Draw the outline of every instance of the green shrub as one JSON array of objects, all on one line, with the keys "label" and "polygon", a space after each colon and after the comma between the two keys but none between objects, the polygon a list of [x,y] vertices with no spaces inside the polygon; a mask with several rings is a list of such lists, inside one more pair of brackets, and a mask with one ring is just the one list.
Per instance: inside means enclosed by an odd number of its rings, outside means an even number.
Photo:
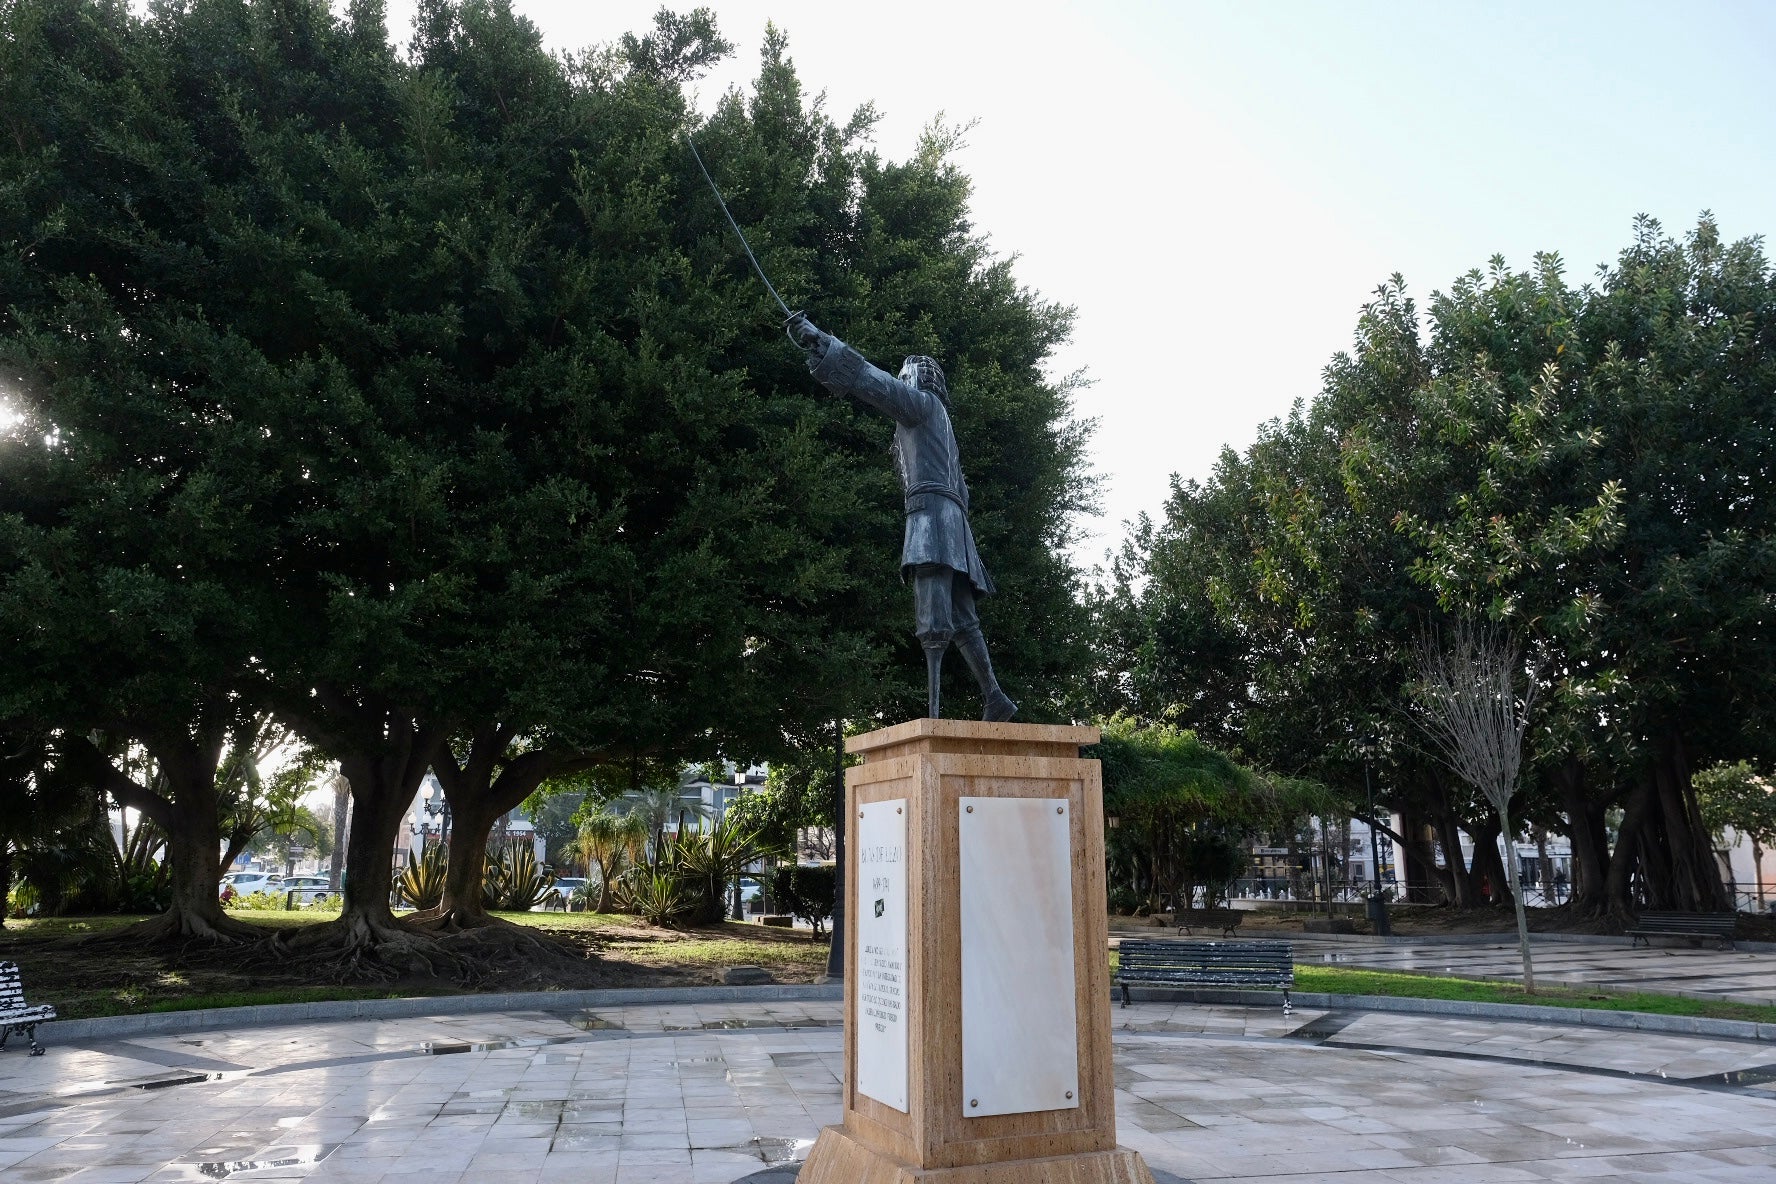
[{"label": "green shrub", "polygon": [[789,911],[793,916],[810,922],[817,937],[823,933],[825,923],[832,913],[837,874],[835,865],[792,865],[777,867],[770,875],[770,889],[777,907]]}]

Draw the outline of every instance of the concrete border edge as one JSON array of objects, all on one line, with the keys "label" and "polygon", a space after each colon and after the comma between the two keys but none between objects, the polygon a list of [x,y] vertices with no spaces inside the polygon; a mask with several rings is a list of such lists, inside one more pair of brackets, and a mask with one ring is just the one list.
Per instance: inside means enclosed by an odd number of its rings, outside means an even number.
[{"label": "concrete border edge", "polygon": [[246,1027],[260,1027],[364,1019],[391,1019],[506,1011],[549,1011],[656,1004],[797,1001],[835,1001],[842,998],[842,985],[775,984],[760,986],[713,986],[658,988],[622,988],[345,1000],[162,1012],[52,1021],[40,1027],[40,1039],[85,1040]]},{"label": "concrete border edge", "polygon": [[[1776,1043],[1776,1024],[1622,1011],[1381,996],[1345,995],[1292,991],[1292,1002],[1304,1007],[1489,1019],[1528,1023],[1544,1023]],[[1131,997],[1138,1001],[1217,1003],[1281,1007],[1281,992],[1131,986]]]}]

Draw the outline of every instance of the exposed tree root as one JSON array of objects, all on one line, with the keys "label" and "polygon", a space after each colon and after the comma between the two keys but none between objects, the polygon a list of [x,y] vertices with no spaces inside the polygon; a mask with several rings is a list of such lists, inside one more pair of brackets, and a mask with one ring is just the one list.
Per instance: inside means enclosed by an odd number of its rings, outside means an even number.
[{"label": "exposed tree root", "polygon": [[396,923],[387,923],[359,914],[349,914],[334,921],[271,936],[260,943],[253,953],[268,965],[280,965],[298,957],[318,975],[336,982],[390,982],[407,977],[422,977],[454,981],[464,986],[478,986],[484,976],[478,967],[443,948],[437,940]]},{"label": "exposed tree root", "polygon": [[89,944],[117,944],[133,946],[178,946],[182,948],[205,945],[238,945],[263,940],[268,934],[267,929],[224,915],[214,921],[190,910],[175,908],[163,914],[126,927],[86,939]]},{"label": "exposed tree root", "polygon": [[417,915],[403,919],[403,924],[431,936],[445,952],[467,964],[484,969],[485,975],[510,980],[515,967],[522,967],[521,976],[540,984],[555,981],[563,972],[584,971],[587,958],[576,947],[553,940],[539,931],[484,913],[443,912],[435,909],[430,916]]}]

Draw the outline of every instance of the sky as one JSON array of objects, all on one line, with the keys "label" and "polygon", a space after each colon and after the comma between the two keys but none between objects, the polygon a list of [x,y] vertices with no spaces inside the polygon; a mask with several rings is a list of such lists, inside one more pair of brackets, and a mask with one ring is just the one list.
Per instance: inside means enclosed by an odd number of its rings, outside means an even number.
[{"label": "sky", "polygon": [[[723,0],[710,5],[737,53],[698,85],[700,110],[753,77],[767,20],[785,31],[803,84],[841,118],[866,100],[879,107],[878,151],[903,159],[933,117],[976,122],[957,163],[973,178],[975,223],[1028,287],[1078,311],[1073,341],[1052,360],[1055,376],[1084,370],[1093,384],[1078,395],[1077,413],[1097,421],[1091,462],[1104,480],[1103,517],[1088,524],[1075,556],[1088,567],[1121,538],[1125,521],[1161,511],[1173,477],[1205,479],[1223,447],[1246,448],[1263,422],[1316,395],[1323,366],[1351,341],[1359,309],[1378,284],[1399,272],[1419,301],[1497,254],[1525,269],[1536,251],[1557,251],[1581,281],[1625,246],[1639,212],[1680,233],[1710,209],[1729,238],[1776,232],[1776,3],[1679,2],[1439,3],[1024,0],[1016,5],[916,0],[863,4],[839,0]],[[578,49],[647,28],[660,0],[512,0],[556,50]],[[413,0],[390,0],[390,33],[406,42]]]}]

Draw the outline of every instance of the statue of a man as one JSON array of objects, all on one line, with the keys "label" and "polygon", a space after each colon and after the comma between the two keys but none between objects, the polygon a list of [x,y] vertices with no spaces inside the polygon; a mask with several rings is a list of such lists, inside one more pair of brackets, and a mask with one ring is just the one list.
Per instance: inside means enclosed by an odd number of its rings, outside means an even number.
[{"label": "statue of a man", "polygon": [[950,419],[946,378],[937,361],[925,356],[907,357],[897,377],[870,364],[854,349],[816,327],[804,314],[793,314],[786,324],[790,339],[807,351],[810,372],[830,390],[853,398],[893,419],[896,425],[891,453],[904,491],[905,526],[901,564],[903,580],[912,575],[917,635],[925,651],[928,674],[928,714],[940,717],[939,687],[943,657],[953,640],[983,692],[985,721],[1007,721],[1018,708],[997,683],[979,621],[975,598],[993,593],[995,587],[978,553],[968,520],[969,496]]}]

